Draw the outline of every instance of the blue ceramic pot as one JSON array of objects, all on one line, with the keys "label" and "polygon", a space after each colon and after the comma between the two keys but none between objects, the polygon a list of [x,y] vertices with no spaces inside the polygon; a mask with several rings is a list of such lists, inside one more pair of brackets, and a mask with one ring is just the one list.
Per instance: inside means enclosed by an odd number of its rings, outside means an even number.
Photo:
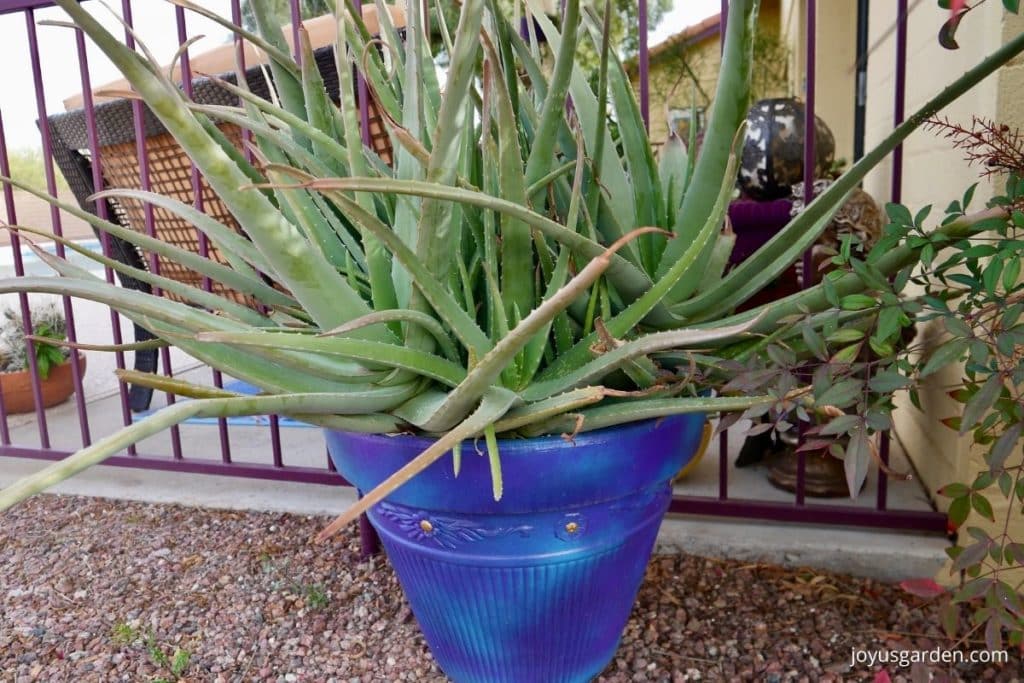
[{"label": "blue ceramic pot", "polygon": [[[446,675],[460,683],[549,683],[591,680],[609,664],[627,621],[671,495],[669,480],[692,458],[700,442],[705,417],[697,413],[580,434],[572,445],[559,437],[499,441],[505,494],[500,502],[493,501],[488,462],[469,442],[463,445],[461,472],[456,480],[450,455],[442,458],[369,512],[434,656]],[[418,437],[357,434],[327,431],[328,450],[338,470],[360,490],[368,491],[425,449],[431,441]]]}]

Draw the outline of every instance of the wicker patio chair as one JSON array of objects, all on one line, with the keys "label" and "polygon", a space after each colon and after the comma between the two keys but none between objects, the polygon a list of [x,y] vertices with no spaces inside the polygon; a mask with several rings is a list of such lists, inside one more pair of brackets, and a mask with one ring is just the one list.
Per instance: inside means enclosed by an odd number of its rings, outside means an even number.
[{"label": "wicker patio chair", "polygon": [[[132,102],[123,98],[95,104],[96,137],[100,153],[102,178],[106,187],[142,188]],[[55,160],[82,209],[99,214],[99,207],[88,199],[95,191],[90,156],[86,114],[80,94],[65,101],[66,112],[50,116],[47,120]],[[142,124],[151,190],[191,205],[194,201],[191,161],[149,109],[143,106]],[[160,275],[202,288],[203,276],[161,256],[144,253],[126,241],[110,238],[112,257],[133,267],[148,269],[152,258]],[[339,85],[333,52],[334,30],[333,16],[304,22],[315,48],[314,55],[329,95],[337,102]],[[152,207],[152,232],[161,240],[200,254],[199,232],[186,221],[158,207]],[[226,45],[191,59],[193,73],[221,73],[223,79],[234,83],[234,46]],[[132,200],[107,200],[107,215],[127,228],[147,233],[144,204]],[[212,79],[199,77],[192,81],[192,99],[198,103],[235,106],[239,100]],[[392,145],[375,102],[371,98],[368,107],[372,147],[384,162],[391,163]],[[266,78],[269,71],[260,66],[261,56],[249,48],[246,55],[246,80],[252,92],[269,100],[271,87]],[[200,193],[204,212],[240,232],[239,226],[218,196],[202,179]],[[148,409],[153,391],[136,385],[130,388],[129,405],[134,412]],[[139,371],[156,372],[157,351],[136,351],[133,367]],[[212,282],[212,291],[246,305],[257,306],[256,301],[241,293]],[[243,132],[235,125],[221,122],[217,127],[240,149]],[[130,277],[118,276],[122,286],[151,293],[150,286]],[[223,263],[227,262],[213,244],[208,244],[207,258]],[[154,338],[150,331],[135,325],[135,339],[140,342]],[[400,9],[391,9],[395,26],[404,26],[404,15]],[[372,32],[376,24],[376,9],[363,13]],[[127,89],[124,81],[101,86],[97,91]],[[164,292],[164,296],[174,299],[175,295]],[[290,41],[291,30],[284,30]]]}]

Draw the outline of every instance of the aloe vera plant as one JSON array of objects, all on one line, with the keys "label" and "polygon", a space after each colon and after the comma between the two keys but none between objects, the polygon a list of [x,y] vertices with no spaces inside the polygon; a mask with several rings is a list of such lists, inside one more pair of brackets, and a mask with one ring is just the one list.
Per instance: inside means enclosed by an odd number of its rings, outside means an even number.
[{"label": "aloe vera plant", "polygon": [[[494,0],[463,0],[458,26],[442,26],[451,60],[443,90],[436,77],[419,3],[409,3],[406,40],[400,44],[384,4],[377,0],[385,51],[347,3],[339,3],[336,56],[341,103],[329,101],[301,30],[302,67],[291,59],[281,32],[260,2],[251,3],[261,34],[242,33],[268,55],[277,98],[264,102],[240,85],[222,84],[239,95],[237,108],[190,103],[154,62],[121,44],[73,0],[56,1],[109,57],[197,165],[243,227],[248,240],[184,204],[135,190],[109,189],[100,196],[140,198],[188,219],[227,255],[227,267],[62,205],[99,229],[172,259],[262,302],[265,312],[85,252],[88,256],[186,299],[190,305],[108,285],[68,262],[40,253],[61,277],[26,277],[0,282],[0,292],[52,292],[105,302],[172,345],[266,392],[254,398],[158,377],[130,377],[197,400],[169,407],[0,492],[1,510],[116,453],[127,445],[190,417],[276,413],[343,430],[380,433],[414,432],[437,436],[435,444],[368,495],[322,534],[331,533],[453,449],[456,469],[460,442],[484,435],[490,454],[495,496],[503,495],[496,438],[591,430],[675,413],[736,411],[759,406],[810,406],[809,392],[707,395],[708,382],[728,382],[727,361],[760,352],[759,340],[800,336],[787,317],[807,314],[813,327],[836,298],[871,289],[870,282],[852,273],[770,305],[736,315],[732,311],[779,275],[813,243],[847,193],[923,120],[1024,49],[1024,38],[1017,37],[951,85],[887,138],[742,266],[722,274],[730,243],[720,232],[734,182],[736,141],[749,104],[749,75],[758,0],[732,0],[720,77],[700,155],[692,163],[680,140],[670,140],[656,160],[626,74],[608,43],[608,22],[571,0],[558,26],[544,14],[541,0],[524,0],[546,37],[554,62],[542,63],[536,44],[522,38]],[[397,151],[391,168],[361,143],[352,67],[364,75],[382,111]],[[258,167],[247,162],[217,131],[214,121],[232,122],[252,131]],[[877,260],[877,272],[888,277],[917,259],[916,249],[901,244]],[[589,40],[603,57],[595,87],[576,61],[577,45]],[[958,238],[971,234],[975,224],[966,219],[939,228]],[[610,111],[621,137],[614,141],[606,123]]]}]

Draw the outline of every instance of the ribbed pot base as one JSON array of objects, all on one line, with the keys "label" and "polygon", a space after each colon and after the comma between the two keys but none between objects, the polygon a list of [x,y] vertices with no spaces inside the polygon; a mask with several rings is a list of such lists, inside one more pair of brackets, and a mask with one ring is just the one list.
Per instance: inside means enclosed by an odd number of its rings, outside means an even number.
[{"label": "ribbed pot base", "polygon": [[[484,519],[448,517],[392,506],[371,515],[409,601],[438,664],[447,675],[459,683],[572,683],[591,680],[611,662],[634,601],[670,497],[667,486],[658,494],[640,493],[631,506],[578,509],[571,517],[561,513]],[[525,556],[515,550],[538,535],[556,540],[545,544],[547,552]],[[418,521],[412,534],[394,519],[399,516]]]},{"label": "ribbed pot base", "polygon": [[[610,663],[627,620],[671,495],[669,480],[694,456],[701,438],[705,417],[698,413],[581,434],[570,444],[558,437],[499,441],[505,495],[498,502],[492,498],[489,462],[464,445],[458,477],[449,458],[442,458],[370,510],[369,517],[380,534],[400,582],[438,664],[457,683],[553,683],[590,681]],[[338,470],[361,491],[370,490],[429,446],[430,440],[414,437],[355,434],[326,431],[329,452]]]}]

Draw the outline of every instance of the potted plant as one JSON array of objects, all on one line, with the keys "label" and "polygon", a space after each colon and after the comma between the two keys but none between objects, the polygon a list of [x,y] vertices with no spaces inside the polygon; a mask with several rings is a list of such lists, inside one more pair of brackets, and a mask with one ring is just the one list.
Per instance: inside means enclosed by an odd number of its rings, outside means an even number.
[{"label": "potted plant", "polygon": [[[30,307],[30,316],[33,326],[32,335],[27,338],[20,310],[9,307],[2,309],[0,324],[0,390],[5,411],[9,414],[32,412],[35,408],[35,402],[29,353],[33,354],[38,373],[41,404],[44,408],[62,403],[75,391],[69,351],[56,344],[47,344],[47,340],[62,342],[66,339],[66,323],[63,313],[53,300]],[[85,355],[78,354],[80,373],[85,373]]]},{"label": "potted plant", "polygon": [[[240,98],[240,108],[190,104],[154,63],[123,46],[73,0],[57,1],[107,55],[198,166],[245,230],[248,240],[174,200],[126,189],[106,193],[144,199],[188,218],[226,254],[231,267],[194,262],[196,270],[266,303],[266,313],[118,264],[113,266],[195,303],[191,306],[100,283],[62,260],[47,258],[61,278],[22,278],[0,282],[0,291],[53,292],[103,301],[209,365],[260,387],[265,395],[245,396],[148,375],[131,379],[199,399],[173,405],[0,492],[3,509],[187,417],[277,413],[323,425],[336,465],[364,496],[319,536],[324,539],[367,510],[378,530],[438,662],[456,681],[584,680],[599,673],[613,654],[670,497],[669,481],[698,446],[706,414],[728,411],[829,412],[815,399],[823,387],[802,387],[787,373],[777,384],[752,393],[736,389],[735,379],[751,383],[757,366],[776,362],[766,348],[841,323],[862,323],[873,279],[851,271],[767,306],[732,313],[811,245],[844,195],[919,123],[915,114],[742,265],[724,275],[728,252],[717,238],[736,177],[734,141],[747,110],[756,0],[731,2],[720,80],[699,159],[670,142],[656,163],[628,80],[609,45],[608,8],[601,19],[568,0],[559,27],[544,14],[541,0],[526,0],[550,49],[550,72],[493,0],[464,0],[457,27],[442,27],[450,60],[443,93],[428,51],[419,3],[409,3],[404,47],[382,11],[382,39],[371,39],[358,14],[338,3],[340,108],[327,99],[311,59],[295,64],[263,3],[252,3],[261,35],[243,34],[270,56],[276,103],[251,96],[243,85],[221,84]],[[393,168],[362,146],[352,83],[354,69],[365,76],[381,107],[397,150]],[[926,104],[926,112],[939,108],[1024,49],[1019,36]],[[902,242],[879,254],[869,274],[886,278],[913,266],[919,251]],[[258,169],[219,135],[211,118],[252,130]],[[171,247],[80,212],[98,228],[171,258],[186,258]],[[598,46],[600,73],[592,86],[577,61],[577,44],[589,40]],[[979,229],[970,215],[939,227],[943,234],[964,238]],[[605,123],[609,104],[618,123],[620,156]],[[865,453],[847,451],[855,480],[863,475]]]}]

